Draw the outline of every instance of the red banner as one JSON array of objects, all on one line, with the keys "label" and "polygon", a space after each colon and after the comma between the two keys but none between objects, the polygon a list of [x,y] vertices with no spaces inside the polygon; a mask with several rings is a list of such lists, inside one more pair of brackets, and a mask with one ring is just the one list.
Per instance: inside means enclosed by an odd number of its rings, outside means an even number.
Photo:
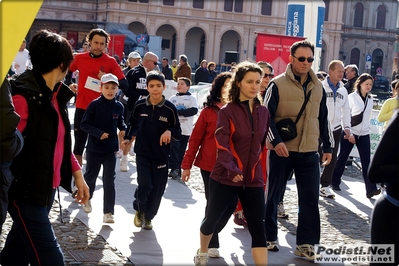
[{"label": "red banner", "polygon": [[284,72],[289,62],[290,48],[293,43],[297,41],[304,40],[305,38],[281,35],[262,33],[258,33],[257,39],[256,52],[256,61],[264,61],[268,62],[273,66],[274,70],[274,76],[278,75]]},{"label": "red banner", "polygon": [[111,34],[110,37],[110,41],[108,45],[108,51],[109,55],[113,56],[114,54],[118,55],[121,60],[123,58],[124,44],[125,39],[125,35],[121,34]]},{"label": "red banner", "polygon": [[72,31],[68,31],[67,33],[67,37],[66,37],[70,44],[71,44],[72,48],[76,49],[78,44],[78,32]]}]

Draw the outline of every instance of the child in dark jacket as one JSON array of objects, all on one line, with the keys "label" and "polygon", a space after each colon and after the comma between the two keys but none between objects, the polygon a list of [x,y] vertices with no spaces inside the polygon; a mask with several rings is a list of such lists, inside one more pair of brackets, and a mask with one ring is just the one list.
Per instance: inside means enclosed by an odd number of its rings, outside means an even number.
[{"label": "child in dark jacket", "polygon": [[181,131],[178,117],[176,107],[163,96],[163,92],[166,88],[164,75],[158,71],[150,71],[147,75],[146,84],[149,94],[146,98],[138,100],[135,104],[123,145],[133,141],[133,135],[136,139],[134,149],[136,155],[137,177],[138,185],[134,194],[135,198],[133,206],[136,211],[134,222],[135,226],[148,230],[152,230],[152,220],[157,213],[166,185],[168,177],[168,161],[170,150],[170,144],[172,140],[179,140],[181,137]]},{"label": "child in dark jacket", "polygon": [[[116,162],[116,153],[119,148],[118,141],[117,128],[123,137],[127,126],[124,122],[123,113],[124,109],[122,103],[118,101],[115,97],[118,91],[119,83],[117,77],[112,74],[104,74],[101,79],[101,96],[91,102],[85,112],[81,123],[81,127],[89,136],[88,143],[86,148],[87,158],[86,171],[84,177],[90,189],[90,200],[92,198],[95,188],[95,184],[102,164],[103,167],[103,175],[104,199],[103,212],[104,214],[103,223],[114,223],[115,187],[114,181],[116,176],[115,168]],[[84,207],[85,212],[89,213],[92,211],[91,202],[89,200]]]}]

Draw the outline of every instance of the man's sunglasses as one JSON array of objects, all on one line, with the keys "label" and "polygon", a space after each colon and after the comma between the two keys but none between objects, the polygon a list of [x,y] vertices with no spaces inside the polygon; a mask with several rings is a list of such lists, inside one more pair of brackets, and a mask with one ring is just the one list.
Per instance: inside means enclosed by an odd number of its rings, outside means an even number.
[{"label": "man's sunglasses", "polygon": [[153,62],[156,67],[158,65],[158,61],[157,63],[156,61],[147,59],[148,61]]},{"label": "man's sunglasses", "polygon": [[264,78],[270,77],[268,78],[273,78],[274,76],[274,74],[266,74],[265,73]]},{"label": "man's sunglasses", "polygon": [[293,55],[292,56],[297,59],[298,59],[299,62],[305,62],[306,59],[308,63],[312,63],[314,60],[314,58],[312,57],[304,58],[306,57],[297,57]]}]

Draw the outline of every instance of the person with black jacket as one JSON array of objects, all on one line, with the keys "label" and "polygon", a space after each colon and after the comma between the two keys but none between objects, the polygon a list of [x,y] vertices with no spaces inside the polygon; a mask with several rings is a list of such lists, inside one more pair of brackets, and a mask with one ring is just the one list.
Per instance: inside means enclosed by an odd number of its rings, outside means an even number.
[{"label": "person with black jacket", "polygon": [[17,127],[20,119],[17,113],[15,112],[10,90],[11,88],[8,79],[5,79],[1,86],[0,102],[1,114],[1,125],[0,129],[1,139],[1,156],[1,160],[0,195],[0,232],[6,217],[8,202],[8,190],[13,179],[13,175],[9,169],[13,158],[21,151],[24,141],[22,136]]},{"label": "person with black jacket", "polygon": [[[398,139],[399,133],[399,111],[397,110],[394,114],[384,133],[380,142],[376,150],[368,170],[368,176],[371,183],[385,183],[385,188],[383,192],[383,196],[378,198],[374,204],[374,208],[371,215],[370,227],[371,239],[371,244],[393,244],[395,257],[394,261],[390,264],[383,265],[399,265],[399,229],[398,225],[399,221],[399,167],[398,163],[399,159],[399,151],[398,153],[399,143]],[[381,265],[377,263],[370,263],[370,265]]]},{"label": "person with black jacket", "polygon": [[158,211],[168,178],[168,162],[170,151],[170,144],[172,140],[179,140],[181,137],[181,130],[176,107],[170,101],[166,100],[162,93],[166,89],[164,75],[158,71],[150,71],[146,78],[146,84],[149,95],[146,97],[137,101],[134,107],[125,136],[125,140],[121,145],[126,145],[136,139],[134,147],[134,152],[136,153],[137,179],[138,185],[134,193],[135,199],[132,205],[136,211],[134,222],[135,226],[148,230],[152,230],[152,220]]},{"label": "person with black jacket", "polygon": [[162,66],[161,68],[166,80],[173,80],[173,73],[171,68],[168,62],[168,58],[164,57],[162,59]]},{"label": "person with black jacket", "polygon": [[64,257],[61,248],[56,239],[48,214],[52,206],[56,190],[60,186],[71,193],[72,175],[78,191],[76,195],[76,201],[82,204],[86,203],[89,197],[89,189],[83,177],[80,165],[71,151],[71,127],[68,116],[67,104],[74,94],[69,88],[61,82],[64,78],[73,59],[72,50],[68,41],[59,35],[46,30],[42,30],[33,36],[30,45],[30,55],[33,66],[33,70],[28,70],[11,80],[13,99],[16,111],[20,116],[18,127],[25,140],[23,149],[13,160],[10,168],[14,178],[9,191],[9,199],[8,212],[13,220],[13,224],[0,255],[0,265],[64,265]]}]

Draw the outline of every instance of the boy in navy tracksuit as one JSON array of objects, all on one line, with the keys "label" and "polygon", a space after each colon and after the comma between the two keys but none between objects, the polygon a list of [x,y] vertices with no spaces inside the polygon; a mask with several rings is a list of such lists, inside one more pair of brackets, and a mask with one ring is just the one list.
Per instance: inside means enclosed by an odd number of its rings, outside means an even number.
[{"label": "boy in navy tracksuit", "polygon": [[126,133],[125,140],[122,145],[126,145],[134,135],[136,139],[134,149],[136,154],[137,176],[138,186],[134,194],[135,198],[133,206],[136,211],[134,222],[135,226],[148,230],[152,230],[152,220],[157,213],[166,185],[168,177],[168,161],[170,150],[170,144],[172,139],[177,140],[181,138],[181,130],[176,108],[172,103],[165,99],[162,94],[165,89],[165,79],[163,74],[157,71],[150,71],[147,76],[146,80],[146,84],[149,95],[144,99],[138,100],[135,104],[128,128]]},{"label": "boy in navy tracksuit", "polygon": [[[117,77],[112,74],[104,74],[101,79],[101,96],[91,102],[86,110],[82,119],[81,126],[82,130],[89,134],[86,150],[86,170],[84,177],[90,189],[90,200],[95,190],[95,184],[102,164],[103,167],[103,177],[104,199],[103,212],[104,214],[103,223],[114,223],[115,187],[114,181],[116,176],[115,168],[116,162],[116,152],[119,150],[117,128],[124,137],[126,128],[123,117],[124,107],[115,97],[118,91],[119,83]],[[89,200],[84,207],[84,211],[88,213],[92,210],[91,204]]]}]

